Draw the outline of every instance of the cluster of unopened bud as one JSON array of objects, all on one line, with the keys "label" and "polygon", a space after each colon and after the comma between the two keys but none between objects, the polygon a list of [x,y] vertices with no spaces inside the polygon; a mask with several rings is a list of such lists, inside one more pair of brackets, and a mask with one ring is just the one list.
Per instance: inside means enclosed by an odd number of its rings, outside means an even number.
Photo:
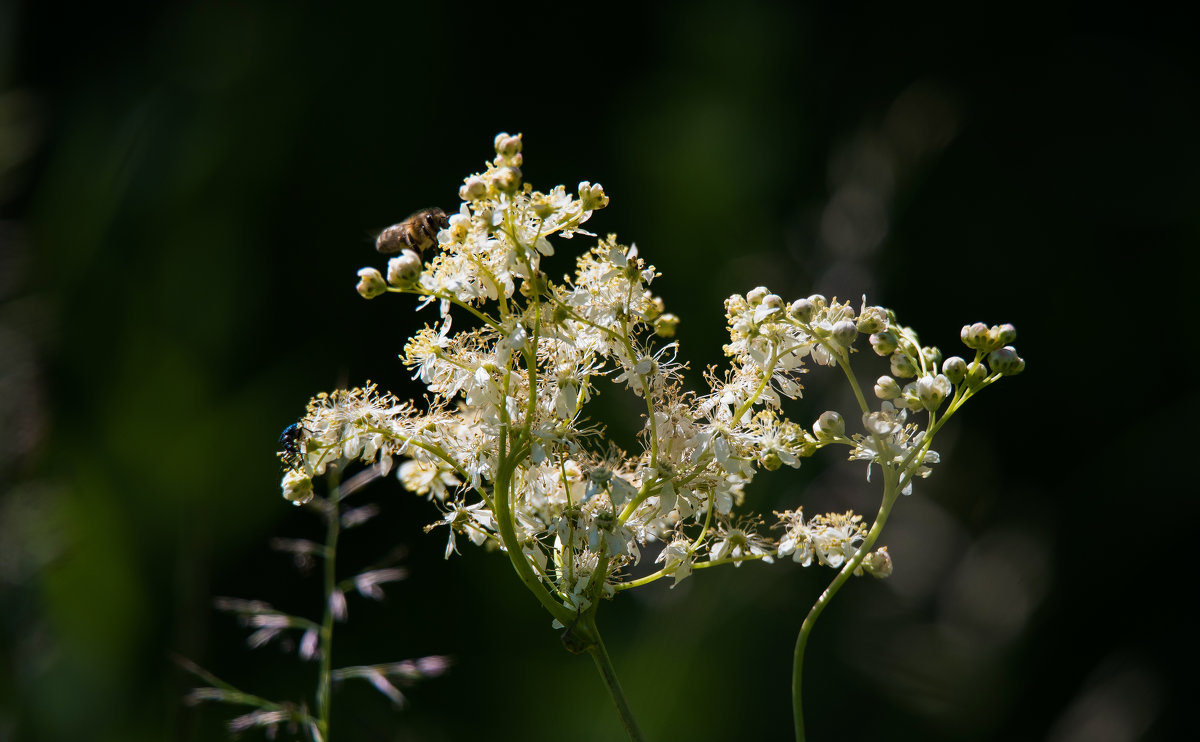
[{"label": "cluster of unopened bud", "polygon": [[[831,305],[822,294],[814,294],[808,297],[796,300],[787,306],[788,317],[805,324],[813,323],[812,331],[818,338],[832,341],[843,348],[851,348],[861,330],[862,319],[849,304],[839,304],[835,297]],[[778,300],[777,306],[782,308],[782,300],[773,294],[763,297],[763,303],[767,304],[770,299]],[[874,326],[877,314],[873,311],[866,320],[868,328]],[[880,309],[872,306],[871,310]]]},{"label": "cluster of unopened bud", "polygon": [[[994,372],[1006,375],[1020,373],[1024,368],[1024,362],[1012,346],[996,347],[987,352],[987,365],[978,360],[968,361],[958,355],[945,358],[939,348],[930,346],[922,347],[917,351],[905,340],[890,353],[890,374],[879,377],[874,386],[874,394],[882,400],[893,401],[899,406],[914,410],[936,411],[957,386],[964,383],[971,389],[979,388],[989,377],[989,365]],[[963,328],[962,335],[965,343],[981,352],[999,342],[1010,342],[1017,336],[1013,325],[1004,325],[990,328],[979,323]],[[872,336],[873,347],[879,352],[880,346],[875,339],[880,335],[896,336],[889,331]],[[915,381],[902,386],[894,377],[903,378],[918,377]],[[910,335],[906,329],[903,334]]]},{"label": "cluster of unopened bud", "polygon": [[371,267],[364,267],[357,272],[359,279],[356,290],[363,298],[372,299],[387,292],[389,285],[400,288],[406,288],[415,284],[423,271],[423,263],[419,255],[413,250],[405,249],[397,256],[388,260],[386,280],[378,269]]},{"label": "cluster of unopened bud", "polygon": [[[482,178],[497,191],[503,193],[514,193],[520,190],[522,186],[521,166],[523,162],[521,134],[513,135],[501,133],[495,137],[494,144],[497,155],[493,162],[494,166]],[[472,185],[469,178],[462,189],[470,190]]]},{"label": "cluster of unopened bud", "polygon": [[969,348],[987,353],[1012,343],[1016,337],[1016,330],[1013,325],[1007,324],[989,327],[982,322],[962,327],[960,335],[963,343]]},{"label": "cluster of unopened bud", "polygon": [[[1006,376],[1017,374],[1024,370],[1025,363],[1011,344],[1016,340],[1016,328],[1010,324],[999,325],[988,327],[983,322],[962,327],[960,336],[964,345],[981,353],[987,353],[987,363],[993,371]],[[988,375],[987,368],[977,361],[968,365],[967,376],[968,384],[975,385],[982,382]]]},{"label": "cluster of unopened bud", "polygon": [[497,154],[495,162],[496,166],[509,166],[520,167],[523,163],[523,157],[521,153],[523,146],[521,134],[513,135],[504,132],[497,134],[494,140],[494,148]]},{"label": "cluster of unopened bud", "polygon": [[746,300],[749,305],[753,307],[757,307],[762,306],[768,309],[782,309],[784,305],[783,299],[779,295],[772,293],[765,287],[759,286],[746,293]]},{"label": "cluster of unopened bud", "polygon": [[883,400],[894,401],[899,406],[914,410],[936,411],[952,393],[954,384],[945,374],[926,374],[903,387],[891,376],[880,376],[873,387],[877,397]]}]

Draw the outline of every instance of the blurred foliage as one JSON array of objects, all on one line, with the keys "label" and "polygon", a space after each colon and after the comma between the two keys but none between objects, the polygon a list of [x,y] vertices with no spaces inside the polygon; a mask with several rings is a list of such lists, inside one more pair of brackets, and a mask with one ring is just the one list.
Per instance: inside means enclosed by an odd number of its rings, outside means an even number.
[{"label": "blurred foliage", "polygon": [[[1128,740],[1173,738],[1182,728],[1192,626],[1167,575],[1190,564],[1180,529],[1196,515],[1186,443],[1175,440],[1197,408],[1189,330],[1200,222],[1200,101],[1190,25],[1160,9],[961,8],[925,15],[895,4],[676,3],[606,6],[361,3],[352,7],[229,1],[126,4],[31,2],[0,5],[0,538],[0,740],[222,739],[220,710],[181,705],[191,680],[169,660],[176,652],[251,691],[310,694],[305,668],[272,650],[245,650],[242,631],[210,605],[221,594],[311,609],[314,593],[266,543],[306,528],[279,496],[275,440],[313,392],[371,379],[405,397],[415,391],[394,355],[424,318],[402,300],[365,303],[354,292],[354,270],[373,261],[372,232],[425,205],[453,206],[459,178],[481,167],[496,131],[524,132],[528,179],[539,187],[598,180],[613,199],[588,227],[634,241],[664,275],[658,282],[695,372],[720,359],[724,296],[764,283],[783,296],[868,294],[948,350],[964,322],[1014,322],[1029,370],[974,402],[939,444],[946,463],[898,509],[885,537],[898,568],[888,583],[855,582],[824,616],[810,644],[806,704],[812,738]],[[385,508],[362,553],[407,544],[410,579],[392,588],[386,608],[361,612],[339,642],[337,664],[451,653],[451,675],[417,687],[400,715],[369,690],[347,688],[335,705],[335,733],[348,739],[620,739],[621,730],[589,662],[563,652],[547,618],[519,587],[503,558],[472,552],[443,563],[441,538],[420,532],[435,511],[387,481],[367,493]],[[622,598],[600,613],[611,652],[649,739],[781,739],[788,735],[790,648],[803,615],[830,575],[783,565],[719,570]],[[749,496],[762,507],[873,510],[877,495],[858,467],[831,460],[759,478]],[[839,393],[827,374],[811,373],[807,405]],[[1182,453],[1146,450],[1164,436]]]}]

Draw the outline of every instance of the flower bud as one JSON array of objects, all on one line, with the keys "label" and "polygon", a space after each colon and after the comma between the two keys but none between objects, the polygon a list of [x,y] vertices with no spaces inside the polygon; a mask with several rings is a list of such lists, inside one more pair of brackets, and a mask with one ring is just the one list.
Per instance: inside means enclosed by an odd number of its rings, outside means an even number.
[{"label": "flower bud", "polygon": [[880,547],[879,549],[866,555],[860,565],[872,576],[880,579],[884,579],[890,576],[893,570],[893,563],[886,547]]},{"label": "flower bud", "polygon": [[988,328],[983,323],[979,322],[972,325],[963,327],[960,333],[960,337],[962,341],[968,348],[977,349],[983,346],[987,341]]},{"label": "flower bud", "polygon": [[783,309],[784,303],[782,298],[776,294],[771,294],[769,293],[762,298],[761,305],[764,307],[772,309]]},{"label": "flower bud", "polygon": [[1017,354],[1015,350],[1012,346],[1007,346],[993,351],[988,355],[988,362],[994,370],[1004,375],[1015,375],[1024,369],[1024,361]]},{"label": "flower bud", "polygon": [[606,207],[609,202],[609,198],[605,193],[603,188],[599,183],[593,184],[587,181],[583,181],[579,185],[578,191],[581,203],[581,208],[585,211],[590,211],[600,209]]},{"label": "flower bud", "polygon": [[540,193],[533,196],[530,200],[531,207],[538,218],[544,220],[553,214],[556,209],[554,203],[543,194]]},{"label": "flower bud", "polygon": [[657,336],[665,338],[671,338],[675,336],[677,328],[680,322],[680,318],[671,313],[665,313],[654,319],[654,331]]},{"label": "flower bud", "polygon": [[943,403],[945,399],[952,391],[952,384],[945,375],[940,374],[936,376],[922,376],[916,383],[916,390],[921,406],[928,411],[933,412]]},{"label": "flower bud", "polygon": [[1000,340],[1000,326],[991,326],[988,331],[985,339],[981,341],[979,349],[985,352],[989,352],[999,348],[1004,344]]},{"label": "flower bud", "polygon": [[942,366],[942,371],[953,385],[957,385],[962,382],[966,375],[967,371],[967,366],[966,362],[963,358],[956,356],[952,356],[946,359]]},{"label": "flower bud", "polygon": [[758,458],[759,464],[767,471],[777,471],[782,465],[782,460],[777,453],[771,451],[767,451],[760,454]]},{"label": "flower bud", "polygon": [[848,347],[853,343],[857,336],[858,331],[855,323],[850,320],[841,320],[835,324],[832,330],[832,335],[834,340],[844,347]]},{"label": "flower bud", "polygon": [[389,284],[398,287],[408,287],[415,283],[423,271],[423,264],[419,256],[415,251],[406,249],[400,255],[389,260],[387,271],[387,279]]},{"label": "flower bud", "polygon": [[890,362],[891,374],[896,377],[903,378],[910,378],[916,376],[918,370],[914,362],[908,356],[901,352],[894,352],[890,357]]},{"label": "flower bud", "polygon": [[647,319],[652,321],[661,315],[665,312],[665,303],[661,297],[651,295],[648,290],[644,295],[648,302],[648,306],[644,312]]},{"label": "flower bud", "polygon": [[811,301],[807,299],[799,299],[791,304],[788,311],[791,316],[798,321],[807,323],[811,319],[814,307]]},{"label": "flower bud", "polygon": [[935,372],[942,362],[943,354],[937,347],[927,346],[920,349],[920,353],[927,367]]},{"label": "flower bud", "polygon": [[895,352],[898,346],[898,338],[890,331],[886,330],[871,335],[869,339],[873,349],[878,356],[887,356]]},{"label": "flower bud", "polygon": [[483,199],[487,193],[487,184],[478,176],[474,175],[467,178],[464,183],[459,192],[460,198],[465,201],[475,201]]},{"label": "flower bud", "polygon": [[887,327],[887,319],[886,310],[878,306],[872,306],[864,309],[857,321],[857,329],[861,332],[867,334],[872,334],[884,331]]},{"label": "flower bud", "polygon": [[356,287],[359,294],[368,300],[387,292],[387,285],[380,271],[374,268],[367,267],[360,269],[357,273],[360,279]]},{"label": "flower bud", "polygon": [[844,421],[841,415],[835,411],[825,411],[813,425],[814,432],[819,440],[829,440],[843,436],[845,431]]},{"label": "flower bud", "polygon": [[983,363],[972,361],[967,367],[966,381],[969,387],[975,387],[982,383],[988,376],[988,369]]},{"label": "flower bud", "polygon": [[925,408],[918,394],[917,382],[910,382],[904,386],[901,396],[894,401],[894,405],[898,408],[910,410],[916,412]]},{"label": "flower bud", "polygon": [[762,303],[763,299],[770,294],[769,290],[763,286],[759,286],[746,293],[746,299],[750,306],[755,307]]},{"label": "flower bud", "polygon": [[901,396],[902,391],[899,384],[894,378],[886,375],[879,377],[874,387],[874,391],[877,397],[883,400],[894,400]]},{"label": "flower bud", "polygon": [[515,167],[503,167],[496,170],[493,182],[497,190],[508,193],[515,191],[520,187],[521,181],[521,174],[519,169]]},{"label": "flower bud", "polygon": [[281,483],[283,497],[297,506],[309,502],[313,497],[313,484],[311,479],[305,471],[293,469],[285,473]]},{"label": "flower bud", "polygon": [[495,137],[494,144],[495,150],[499,156],[510,158],[521,152],[522,146],[521,135],[511,136],[505,132],[501,132]]},{"label": "flower bud", "polygon": [[808,299],[817,310],[824,308],[828,305],[828,301],[824,295],[817,293],[809,296]]},{"label": "flower bud", "polygon": [[1007,323],[998,327],[998,340],[1003,345],[1011,345],[1015,340],[1017,335],[1015,326]]}]

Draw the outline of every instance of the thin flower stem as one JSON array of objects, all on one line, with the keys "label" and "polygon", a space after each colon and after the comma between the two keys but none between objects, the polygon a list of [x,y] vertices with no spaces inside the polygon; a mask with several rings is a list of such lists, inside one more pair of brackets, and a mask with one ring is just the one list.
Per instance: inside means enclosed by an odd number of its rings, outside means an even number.
[{"label": "thin flower stem", "polygon": [[580,619],[586,623],[585,629],[592,640],[587,650],[592,657],[618,712],[622,724],[631,742],[644,742],[644,738],[640,730],[619,682],[613,665],[594,621],[594,616],[588,615]]},{"label": "thin flower stem", "polygon": [[[334,616],[333,611],[333,593],[337,589],[336,572],[336,557],[337,545],[340,532],[340,514],[336,498],[332,498],[328,505],[325,514],[327,525],[324,565],[324,614],[319,636],[320,665],[316,700],[317,704],[317,725],[325,742],[330,741],[331,694],[332,686],[332,647]],[[330,474],[331,491],[336,493],[338,484],[336,474]]]},{"label": "thin flower stem", "polygon": [[853,574],[864,558],[871,550],[887,520],[900,491],[897,484],[895,471],[885,469],[886,476],[884,497],[875,521],[861,545],[853,557],[847,561],[834,579],[817,600],[805,619],[798,635],[794,650],[792,696],[796,742],[805,742],[806,738],[804,730],[802,704],[802,674],[804,653],[809,636],[817,619],[843,585]]},{"label": "thin flower stem", "polygon": [[741,419],[753,406],[761,396],[769,384],[772,378],[774,368],[781,355],[778,351],[773,351],[773,354],[766,367],[772,370],[764,374],[762,379],[752,395],[751,395],[736,409],[731,417],[732,424],[737,425]]},{"label": "thin flower stem", "polygon": [[[727,557],[717,560],[692,563],[691,568],[695,570],[728,564],[736,564],[751,561],[761,560],[774,555],[768,554],[747,554],[737,557]],[[668,572],[666,567],[658,571],[637,579],[615,585],[613,589],[617,592],[646,585],[673,574],[674,571]]]}]

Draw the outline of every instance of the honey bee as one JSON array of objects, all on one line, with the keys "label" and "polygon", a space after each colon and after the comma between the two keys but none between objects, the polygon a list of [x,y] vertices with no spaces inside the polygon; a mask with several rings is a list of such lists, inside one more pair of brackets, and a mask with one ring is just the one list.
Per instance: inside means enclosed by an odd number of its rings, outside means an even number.
[{"label": "honey bee", "polygon": [[432,207],[415,212],[402,221],[383,230],[376,239],[376,248],[379,253],[386,254],[398,253],[405,249],[412,249],[419,253],[436,243],[438,231],[449,225],[449,219],[441,208]]}]

